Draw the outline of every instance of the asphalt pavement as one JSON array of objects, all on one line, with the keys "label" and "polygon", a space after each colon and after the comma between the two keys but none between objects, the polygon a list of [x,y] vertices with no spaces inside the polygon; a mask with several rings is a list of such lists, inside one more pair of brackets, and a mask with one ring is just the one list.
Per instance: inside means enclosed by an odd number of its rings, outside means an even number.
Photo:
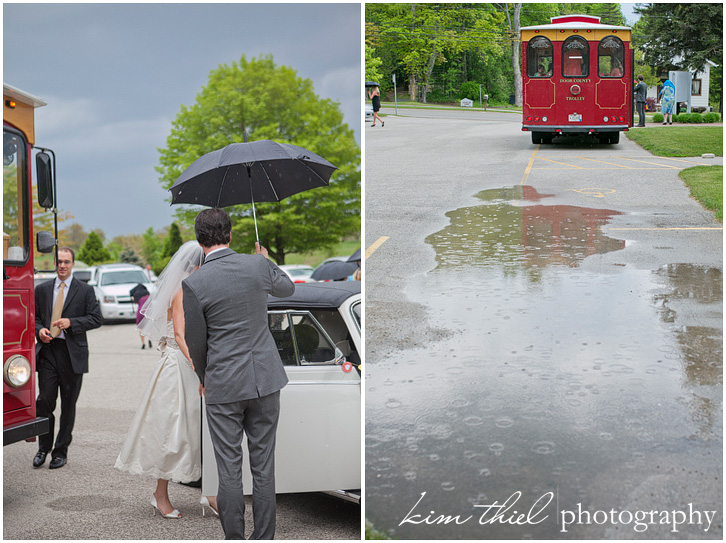
[{"label": "asphalt pavement", "polygon": [[[450,110],[384,110],[385,127],[366,125],[365,185],[366,407],[366,517],[380,530],[397,539],[553,539],[676,538],[722,539],[722,358],[723,354],[722,225],[691,196],[677,173],[686,167],[722,164],[724,159],[655,157],[623,136],[617,145],[606,145],[568,137],[549,145],[533,145],[517,114]],[[536,522],[510,517],[477,520],[488,504],[501,503],[521,492],[517,510],[532,513],[539,497],[553,497]],[[679,517],[690,508],[709,510],[714,521],[677,526],[653,523],[635,528],[634,519],[648,510]],[[597,519],[565,527],[563,519],[579,508]]]},{"label": "asphalt pavement", "polygon": [[[172,503],[184,516],[179,521],[154,516],[149,500],[155,487],[154,479],[118,472],[113,466],[147,382],[159,357],[158,350],[142,349],[134,324],[107,324],[89,333],[90,372],[85,375],[77,407],[77,417],[67,465],[59,470],[48,470],[48,462],[39,469],[32,468],[32,460],[37,450],[37,443],[18,442],[3,448],[3,539],[110,539],[114,540],[175,539],[205,540],[225,538],[219,520],[209,515],[203,517],[199,502],[200,490],[171,482],[169,492]],[[323,494],[278,494],[276,539],[361,539],[361,507]],[[247,518],[248,534],[252,530],[251,503],[248,497]]]}]

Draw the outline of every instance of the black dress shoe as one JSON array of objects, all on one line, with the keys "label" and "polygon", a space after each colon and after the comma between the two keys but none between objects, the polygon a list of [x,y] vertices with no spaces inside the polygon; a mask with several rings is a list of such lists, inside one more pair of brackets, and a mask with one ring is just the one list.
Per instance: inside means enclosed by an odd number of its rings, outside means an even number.
[{"label": "black dress shoe", "polygon": [[33,460],[33,468],[37,468],[41,466],[45,463],[47,455],[47,453],[45,452],[39,451],[36,455]]},{"label": "black dress shoe", "polygon": [[54,457],[51,461],[49,467],[49,469],[55,469],[63,467],[67,462],[67,459],[64,457]]}]

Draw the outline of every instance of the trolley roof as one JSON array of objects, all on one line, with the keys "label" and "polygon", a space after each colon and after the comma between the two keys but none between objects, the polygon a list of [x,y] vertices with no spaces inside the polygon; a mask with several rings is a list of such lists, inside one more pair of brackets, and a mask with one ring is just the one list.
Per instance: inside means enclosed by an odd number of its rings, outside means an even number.
[{"label": "trolley roof", "polygon": [[578,29],[609,30],[631,30],[630,27],[602,24],[600,22],[600,17],[588,15],[566,15],[551,17],[551,24],[521,27],[520,31],[529,30],[537,30],[556,29],[569,30]]},{"label": "trolley roof", "polygon": [[17,88],[3,82],[3,91],[4,95],[34,108],[46,106],[48,104],[41,99]]}]

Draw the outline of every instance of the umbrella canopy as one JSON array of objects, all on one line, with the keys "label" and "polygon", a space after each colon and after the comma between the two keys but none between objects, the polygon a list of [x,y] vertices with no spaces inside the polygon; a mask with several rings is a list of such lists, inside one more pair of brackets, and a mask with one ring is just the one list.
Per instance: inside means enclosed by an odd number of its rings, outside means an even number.
[{"label": "umbrella canopy", "polygon": [[357,262],[361,261],[361,252],[359,247],[347,260],[347,262]]},{"label": "umbrella canopy", "polygon": [[317,281],[332,280],[338,280],[343,279],[353,274],[358,267],[357,263],[351,262],[332,261],[321,265],[317,267],[311,276],[311,278]]},{"label": "umbrella canopy", "polygon": [[278,143],[269,139],[245,143],[234,143],[198,158],[184,171],[170,189],[172,196],[172,204],[183,203],[222,207],[247,203],[279,201],[294,194],[318,187],[327,185],[332,174],[337,168],[325,159],[303,148],[294,145]]}]

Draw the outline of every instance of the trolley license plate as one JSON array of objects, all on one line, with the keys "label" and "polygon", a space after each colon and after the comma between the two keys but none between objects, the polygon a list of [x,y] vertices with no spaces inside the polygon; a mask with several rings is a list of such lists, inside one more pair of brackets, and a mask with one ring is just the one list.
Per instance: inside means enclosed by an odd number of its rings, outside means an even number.
[{"label": "trolley license plate", "polygon": [[570,114],[568,119],[570,123],[571,122],[582,122],[582,115],[580,114],[575,114],[577,113],[573,114]]}]

